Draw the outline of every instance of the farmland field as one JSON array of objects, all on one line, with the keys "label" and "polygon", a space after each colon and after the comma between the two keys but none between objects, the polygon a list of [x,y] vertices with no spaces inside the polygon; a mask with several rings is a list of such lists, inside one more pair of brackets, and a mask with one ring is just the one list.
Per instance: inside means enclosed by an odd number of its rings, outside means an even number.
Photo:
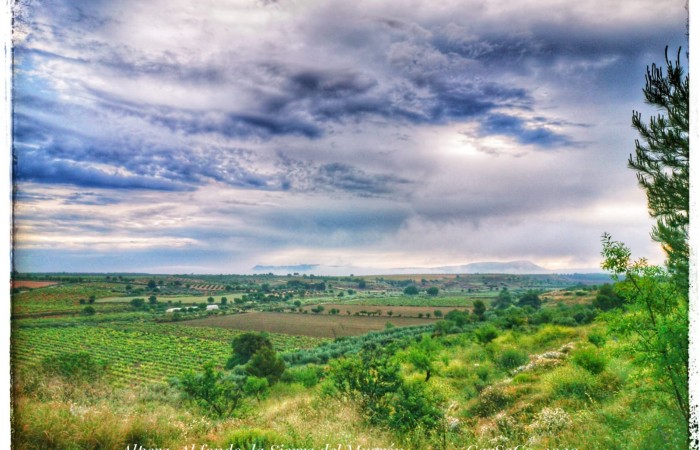
[{"label": "farmland field", "polygon": [[212,361],[219,365],[223,365],[231,352],[229,343],[204,339],[185,337],[174,339],[169,335],[132,330],[128,331],[86,326],[78,326],[63,328],[18,328],[13,334],[14,349],[13,358],[18,368],[31,368],[32,364],[39,363],[42,358],[66,352],[85,351],[108,364],[108,378],[111,383],[118,386],[124,386],[136,383],[166,381],[171,377],[180,375],[184,370],[200,367],[206,362]]},{"label": "farmland field", "polygon": [[[201,303],[207,303],[209,295],[185,296],[160,296],[156,294],[156,296],[159,302],[171,302],[175,303],[179,301],[184,304]],[[139,295],[113,297],[107,297],[96,300],[96,303],[129,303],[134,298],[146,298],[152,294],[141,294]],[[230,301],[231,301],[237,298],[241,298],[243,294],[239,293],[218,293],[215,295],[211,295],[215,300],[216,303],[220,302],[221,297],[225,297]]]},{"label": "farmland field", "polygon": [[[322,304],[325,309],[324,314],[328,314],[328,311],[334,308],[340,310],[340,315],[345,316],[349,310],[351,316],[357,313],[364,315],[363,312],[374,313],[378,316],[391,316],[394,320],[399,316],[403,318],[416,317],[420,314],[425,315],[429,313],[432,317],[437,309],[444,314],[456,309],[471,309],[471,301],[462,300],[464,305],[460,308],[455,306],[446,307],[420,306],[392,306],[390,301],[385,300],[383,303],[378,301],[372,305],[352,303],[354,304]],[[310,313],[314,306],[310,305],[302,308]],[[399,301],[394,303],[401,303]]]},{"label": "farmland field", "polygon": [[11,280],[11,288],[28,288],[32,289],[50,286],[58,284],[58,282],[50,281],[42,281],[20,280]]},{"label": "farmland field", "polygon": [[12,296],[12,315],[22,314],[62,312],[76,312],[85,306],[80,304],[80,299],[85,300],[92,296],[98,298],[112,295],[124,287],[113,283],[86,283],[82,284],[69,284],[53,285],[34,289],[30,291],[17,293]]},{"label": "farmland field", "polygon": [[329,338],[360,335],[371,331],[385,329],[387,321],[398,327],[434,323],[433,319],[375,317],[337,316],[264,312],[254,312],[245,314],[220,316],[181,322],[181,326],[199,327],[219,327],[247,331],[263,331],[267,332]]},{"label": "farmland field", "polygon": [[376,298],[358,297],[341,302],[347,305],[353,304],[357,305],[394,307],[399,307],[403,306],[432,308],[443,307],[462,308],[471,307],[475,299],[489,300],[495,298],[496,293],[472,293],[462,296],[429,297],[421,296],[414,297],[410,296],[374,297]]},{"label": "farmland field", "polygon": [[[20,325],[13,332],[13,350],[12,355],[16,368],[30,370],[44,358],[68,352],[85,351],[107,364],[107,380],[116,386],[165,381],[189,369],[201,367],[205,362],[212,361],[221,367],[231,354],[231,340],[241,332],[229,329],[184,327],[172,324],[160,324],[146,322],[128,324],[120,323],[63,327],[24,327]],[[303,336],[269,335],[270,340],[276,350],[282,352],[314,347],[326,340]]]}]

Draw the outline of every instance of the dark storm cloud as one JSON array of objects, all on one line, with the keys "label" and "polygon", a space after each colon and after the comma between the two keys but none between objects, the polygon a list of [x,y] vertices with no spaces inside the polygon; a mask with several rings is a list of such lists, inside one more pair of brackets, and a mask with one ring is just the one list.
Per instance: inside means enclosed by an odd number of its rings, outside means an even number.
[{"label": "dark storm cloud", "polygon": [[313,185],[326,186],[348,192],[372,195],[373,194],[386,194],[392,192],[394,186],[409,184],[409,180],[392,175],[385,174],[373,175],[368,174],[354,167],[340,163],[332,163],[321,166],[313,177]]},{"label": "dark storm cloud", "polygon": [[96,206],[115,205],[122,203],[122,200],[117,198],[93,192],[82,192],[78,193],[74,193],[64,200],[64,204],[73,205],[92,205]]},{"label": "dark storm cloud", "polygon": [[542,148],[554,148],[569,147],[579,145],[569,137],[561,134],[556,133],[544,127],[530,125],[524,120],[520,118],[503,114],[492,114],[485,117],[480,124],[480,132],[482,136],[495,135],[503,135],[513,137],[520,143],[526,145],[535,145]]},{"label": "dark storm cloud", "polygon": [[310,245],[314,247],[327,248],[351,245],[370,244],[382,240],[387,233],[396,233],[411,215],[410,211],[403,207],[393,205],[369,206],[348,201],[348,206],[357,205],[353,208],[338,208],[334,206],[323,208],[311,206],[262,211],[250,217],[250,223],[256,225],[248,231],[248,239],[252,239],[262,246],[267,245],[268,239],[277,240],[277,245],[287,246],[292,245]]},{"label": "dark storm cloud", "polygon": [[72,161],[49,159],[44,156],[33,153],[26,153],[18,159],[14,173],[17,180],[51,184],[71,184],[82,187],[93,188],[136,189],[144,189],[166,191],[181,191],[192,190],[190,186],[168,180],[135,175],[122,175],[109,172]]},{"label": "dark storm cloud", "polygon": [[283,189],[300,192],[343,192],[362,197],[387,196],[402,196],[411,189],[414,182],[406,178],[380,170],[368,172],[356,166],[338,162],[319,164],[313,161],[295,159],[282,152],[277,152],[277,166],[281,172]]}]

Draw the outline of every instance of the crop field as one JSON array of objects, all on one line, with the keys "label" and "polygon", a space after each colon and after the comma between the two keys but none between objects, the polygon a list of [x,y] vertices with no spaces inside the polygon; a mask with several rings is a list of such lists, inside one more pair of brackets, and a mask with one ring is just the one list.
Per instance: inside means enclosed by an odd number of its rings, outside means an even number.
[{"label": "crop field", "polygon": [[216,316],[209,318],[181,322],[179,326],[196,327],[218,327],[246,331],[257,331],[314,337],[329,338],[360,335],[372,331],[385,329],[387,321],[398,327],[414,325],[422,325],[433,323],[434,319],[424,319],[399,317],[378,317],[336,316],[309,314],[302,314],[263,312],[250,313],[235,315]]},{"label": "crop field", "polygon": [[[369,306],[365,304],[323,304],[324,310],[321,314],[325,315],[329,314],[329,310],[334,309],[340,310],[339,316],[349,316],[357,314],[362,316],[369,315],[381,316],[395,318],[400,318],[419,317],[419,313],[423,316],[429,315],[434,317],[436,309],[440,311],[444,314],[456,309],[471,309],[471,301],[465,301],[463,308],[455,307],[410,306],[394,306],[382,304]],[[311,314],[314,306],[309,306],[301,308]]]},{"label": "crop field", "polygon": [[37,313],[68,312],[77,312],[85,306],[80,304],[81,299],[87,299],[93,295],[97,298],[109,296],[124,289],[121,285],[113,283],[86,283],[82,284],[69,284],[53,285],[18,293],[12,295],[12,315]]},{"label": "crop field", "polygon": [[596,291],[591,291],[579,290],[575,291],[569,290],[558,290],[545,293],[541,295],[542,300],[551,304],[563,303],[568,305],[581,304],[590,304],[596,296]]},{"label": "crop field", "polygon": [[[145,332],[153,334],[166,335],[178,338],[184,337],[222,342],[230,346],[232,340],[236,336],[242,333],[242,331],[228,328],[216,327],[184,327],[180,324],[174,323],[156,323],[148,322],[146,323],[130,324],[126,325],[122,324],[105,324],[104,327],[113,328],[117,330],[128,331],[136,331]],[[328,339],[298,335],[291,335],[270,333],[266,336],[270,339],[274,348],[279,352],[284,352],[302,349],[307,349],[312,348],[330,340]]]},{"label": "crop field", "polygon": [[58,282],[52,281],[43,281],[21,280],[11,280],[11,288],[25,288],[34,289],[58,284]]},{"label": "crop field", "polygon": [[175,340],[172,335],[145,332],[137,330],[118,330],[99,327],[77,326],[56,328],[18,328],[13,334],[13,360],[19,369],[37,364],[45,357],[67,352],[87,351],[97,359],[107,363],[107,378],[114,386],[125,386],[143,383],[165,381],[189,369],[197,369],[207,362],[212,361],[222,366],[231,353],[229,343],[206,339],[199,339],[188,337],[179,337]]},{"label": "crop field", "polygon": [[[231,353],[231,341],[240,331],[221,328],[203,328],[187,327],[171,324],[141,323],[123,324],[113,323],[96,326],[46,327],[17,327],[13,332],[12,341],[13,347],[12,356],[16,368],[30,369],[45,357],[68,352],[87,351],[97,359],[107,363],[107,379],[112,385],[121,386],[154,382],[163,382],[189,369],[199,369],[209,360],[222,367]],[[303,336],[269,335],[276,350],[282,352],[310,348],[327,341]]]},{"label": "crop field", "polygon": [[[186,296],[160,296],[155,294],[159,302],[170,302],[175,303],[179,301],[185,304],[204,303],[208,303],[208,298],[210,295]],[[147,298],[153,294],[149,294],[131,295],[132,296],[107,297],[96,300],[96,303],[129,303],[134,298]],[[219,303],[222,297],[226,297],[228,301],[232,301],[237,298],[241,298],[243,294],[241,293],[219,293],[211,296],[215,299],[215,303]]]},{"label": "crop field", "polygon": [[477,299],[487,300],[495,298],[496,293],[472,293],[462,296],[446,296],[442,297],[416,296],[404,296],[366,297],[349,299],[341,302],[344,306],[351,305],[361,305],[381,307],[411,307],[434,308],[441,307],[454,308],[471,308],[473,301]]}]

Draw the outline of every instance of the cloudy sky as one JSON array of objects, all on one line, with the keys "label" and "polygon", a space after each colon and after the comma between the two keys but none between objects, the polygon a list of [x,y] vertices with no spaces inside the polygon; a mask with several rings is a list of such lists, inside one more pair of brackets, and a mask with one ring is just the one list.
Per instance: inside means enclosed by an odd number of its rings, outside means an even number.
[{"label": "cloudy sky", "polygon": [[686,2],[678,0],[414,1],[161,0],[20,0],[16,6],[14,34],[15,267],[21,271],[115,271],[173,273],[250,273],[254,266],[317,265],[314,272],[387,272],[400,267],[424,268],[487,261],[527,260],[556,271],[600,266],[600,236],[605,231],[630,245],[636,255],[663,262],[658,245],[650,241],[645,198],[626,162],[636,135],[630,124],[633,109],[654,113],[642,104],[645,66],[663,61],[664,47],[686,46]]}]

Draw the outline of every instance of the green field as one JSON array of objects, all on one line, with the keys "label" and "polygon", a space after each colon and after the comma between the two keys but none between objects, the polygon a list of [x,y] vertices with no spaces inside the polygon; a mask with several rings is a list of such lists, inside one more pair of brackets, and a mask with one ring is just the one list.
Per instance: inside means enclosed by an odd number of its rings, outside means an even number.
[{"label": "green field", "polygon": [[[17,369],[31,369],[41,362],[43,358],[64,353],[86,351],[98,359],[107,363],[107,378],[110,384],[117,386],[167,381],[187,370],[200,368],[209,360],[222,367],[231,353],[231,339],[242,332],[218,328],[205,328],[185,327],[173,324],[148,323],[84,325],[63,327],[36,327],[18,326],[12,336],[13,349],[12,356]],[[269,335],[276,350],[282,352],[310,348],[325,341],[301,336]]]},{"label": "green field", "polygon": [[96,300],[96,303],[128,303],[135,298],[142,298],[146,299],[151,295],[156,295],[157,301],[166,303],[170,302],[175,303],[180,302],[184,304],[189,304],[208,303],[208,299],[210,296],[214,298],[216,303],[220,303],[222,297],[226,297],[229,302],[231,302],[235,299],[240,298],[245,294],[239,293],[218,293],[215,295],[199,295],[195,296],[191,295],[179,296],[161,296],[151,293],[147,294],[128,296],[115,296],[100,298]]}]

